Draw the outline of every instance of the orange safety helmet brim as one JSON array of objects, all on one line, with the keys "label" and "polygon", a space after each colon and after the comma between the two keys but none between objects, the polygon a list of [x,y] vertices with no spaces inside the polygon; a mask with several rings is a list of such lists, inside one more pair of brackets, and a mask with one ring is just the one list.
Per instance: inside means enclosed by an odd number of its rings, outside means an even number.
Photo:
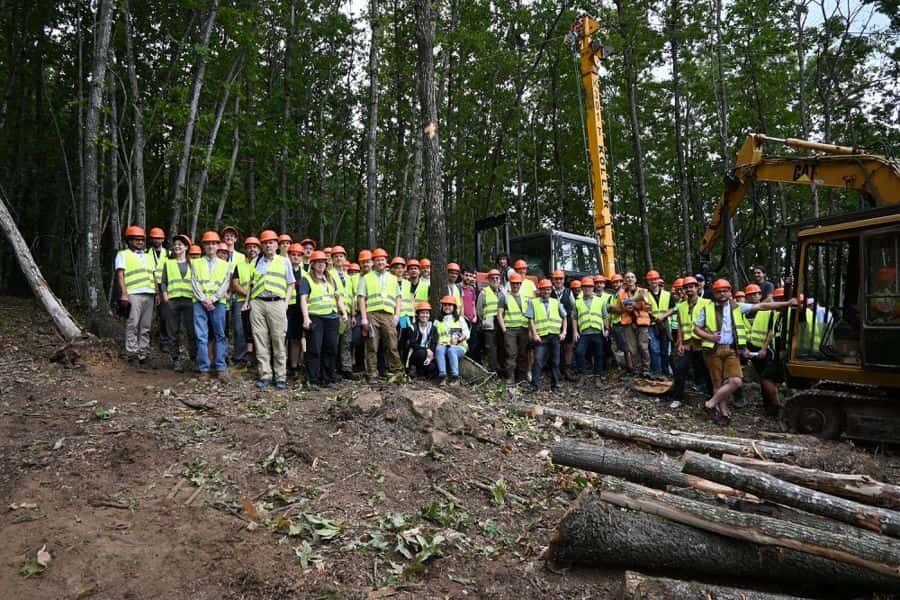
[{"label": "orange safety helmet brim", "polygon": [[623,281],[623,277],[621,274],[615,273],[610,279],[610,281],[614,282],[618,282]]},{"label": "orange safety helmet brim", "polygon": [[324,251],[315,250],[311,253],[310,258],[310,262],[321,261],[326,261],[328,258]]},{"label": "orange safety helmet brim", "polygon": [[683,285],[683,278],[677,278],[673,283],[673,289],[681,289]]},{"label": "orange safety helmet brim", "polygon": [[517,273],[512,273],[514,274],[509,275],[509,283],[516,283],[521,284],[523,280],[523,279],[521,275]]},{"label": "orange safety helmet brim", "polygon": [[758,285],[754,284],[749,284],[744,288],[743,292],[747,295],[755,293],[761,293],[761,289]]},{"label": "orange safety helmet brim", "polygon": [[426,258],[421,258],[419,262],[420,262],[421,268],[430,268],[431,264],[431,263],[430,259]]},{"label": "orange safety helmet brim", "polygon": [[372,257],[372,252],[368,250],[361,250],[358,255],[358,261],[361,262],[372,260],[373,256]]},{"label": "orange safety helmet brim", "polygon": [[538,285],[538,289],[541,289],[552,288],[552,283],[550,280],[546,279],[541,279]]},{"label": "orange safety helmet brim", "polygon": [[450,305],[457,306],[457,302],[454,296],[450,295],[446,295],[441,298],[441,301],[440,301],[442,305]]},{"label": "orange safety helmet brim", "polygon": [[690,277],[687,277],[683,278],[682,283],[682,287],[685,287],[689,285],[698,285],[698,284],[697,280],[693,277],[688,276]]},{"label": "orange safety helmet brim", "polygon": [[372,258],[383,258],[387,259],[388,258],[388,254],[385,249],[380,248],[376,248],[372,253]]},{"label": "orange safety helmet brim", "polygon": [[270,241],[278,241],[278,236],[276,232],[272,230],[265,230],[260,234],[259,239],[263,243]]},{"label": "orange safety helmet brim", "polygon": [[579,289],[583,286],[580,280],[575,279],[570,282],[570,286],[568,286],[572,289]]},{"label": "orange safety helmet brim", "polygon": [[423,302],[425,301],[416,303],[415,307],[414,307],[416,312],[424,311],[425,310],[429,311],[433,310],[429,302]]},{"label": "orange safety helmet brim", "polygon": [[292,237],[288,234],[279,234],[277,238],[280,244],[281,243],[287,242],[289,243],[293,243]]},{"label": "orange safety helmet brim", "polygon": [[165,239],[165,235],[164,230],[158,227],[151,228],[148,238],[152,239]]},{"label": "orange safety helmet brim", "polygon": [[453,262],[452,262],[447,265],[447,271],[450,272],[452,271],[459,272],[461,271],[460,267],[457,263]]},{"label": "orange safety helmet brim", "polygon": [[312,245],[313,249],[317,248],[317,245],[315,241],[309,238],[305,238],[299,243],[302,245],[308,245],[306,244]]},{"label": "orange safety helmet brim", "polygon": [[491,269],[487,274],[488,277],[494,277],[494,276],[498,277],[502,276],[498,269]]},{"label": "orange safety helmet brim", "polygon": [[145,238],[145,233],[143,229],[139,226],[132,225],[126,228],[124,238],[132,238],[136,237],[141,238]]},{"label": "orange safety helmet brim", "polygon": [[230,252],[230,248],[227,244],[223,242],[219,242],[217,246],[217,252],[223,251],[226,252]]},{"label": "orange safety helmet brim", "polygon": [[331,250],[332,256],[336,255],[337,254],[343,254],[346,256],[347,252],[343,246],[333,246]]},{"label": "orange safety helmet brim", "polygon": [[202,253],[202,249],[197,245],[191,245],[189,249],[189,255],[192,256],[200,256]]},{"label": "orange safety helmet brim", "polygon": [[406,266],[406,262],[403,258],[398,256],[393,258],[390,263],[390,266],[393,267],[397,265],[403,266],[405,267]]},{"label": "orange safety helmet brim", "polygon": [[245,247],[249,245],[252,245],[261,246],[261,243],[259,239],[255,237],[251,236],[250,236],[245,239],[243,244]]},{"label": "orange safety helmet brim", "polygon": [[304,250],[303,246],[297,243],[292,243],[288,249],[288,254],[304,254]]},{"label": "orange safety helmet brim", "polygon": [[712,289],[713,291],[726,290],[731,290],[732,286],[730,282],[726,280],[722,279],[717,279],[713,284]]},{"label": "orange safety helmet brim", "polygon": [[654,270],[651,270],[646,273],[645,278],[648,281],[654,282],[661,277],[658,271]]},{"label": "orange safety helmet brim", "polygon": [[359,264],[355,263],[351,263],[348,267],[348,273],[357,273],[361,271]]},{"label": "orange safety helmet brim", "polygon": [[583,277],[580,282],[581,287],[595,287],[595,283],[594,278],[588,277]]},{"label": "orange safety helmet brim", "polygon": [[564,279],[565,275],[563,271],[558,269],[554,271],[553,272],[551,276],[552,279]]},{"label": "orange safety helmet brim", "polygon": [[527,269],[528,267],[527,262],[521,259],[518,259],[514,264],[514,269],[516,270],[523,269]]},{"label": "orange safety helmet brim", "polygon": [[416,268],[420,268],[420,264],[418,260],[414,258],[413,258],[406,260],[406,264],[407,268],[416,267]]},{"label": "orange safety helmet brim", "polygon": [[218,233],[214,231],[208,231],[203,234],[201,239],[201,243],[215,243],[217,244],[221,242]]},{"label": "orange safety helmet brim", "polygon": [[186,247],[190,248],[192,245],[192,241],[188,235],[184,234],[179,234],[173,237],[173,241],[181,241]]}]

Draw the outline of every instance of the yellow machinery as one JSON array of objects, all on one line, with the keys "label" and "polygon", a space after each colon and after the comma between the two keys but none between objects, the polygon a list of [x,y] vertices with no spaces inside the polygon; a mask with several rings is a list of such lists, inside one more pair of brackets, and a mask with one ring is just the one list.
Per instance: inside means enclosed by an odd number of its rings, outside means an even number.
[{"label": "yellow machinery", "polygon": [[[829,216],[791,226],[792,244],[796,244],[796,296],[802,300],[802,308],[787,312],[786,331],[778,356],[792,391],[781,413],[791,430],[832,438],[842,433],[850,437],[900,442],[900,163],[896,159],[862,152],[855,148],[791,139],[783,140],[754,133],[744,143],[701,246],[701,253],[708,255],[725,228],[724,215],[732,216],[755,182],[773,182],[854,190],[868,199],[871,208],[861,212]],[[798,149],[813,150],[814,155],[772,157],[763,155],[764,142],[774,142]]]},{"label": "yellow machinery", "polygon": [[585,126],[587,131],[587,148],[590,160],[590,174],[595,230],[600,245],[601,263],[605,276],[610,277],[616,272],[615,261],[615,245],[612,226],[611,207],[612,201],[610,192],[602,112],[602,99],[599,82],[599,70],[600,62],[604,57],[604,50],[600,41],[595,35],[599,29],[599,23],[588,14],[581,14],[573,23],[565,41],[580,57],[580,69],[586,100],[585,114],[586,118]]}]

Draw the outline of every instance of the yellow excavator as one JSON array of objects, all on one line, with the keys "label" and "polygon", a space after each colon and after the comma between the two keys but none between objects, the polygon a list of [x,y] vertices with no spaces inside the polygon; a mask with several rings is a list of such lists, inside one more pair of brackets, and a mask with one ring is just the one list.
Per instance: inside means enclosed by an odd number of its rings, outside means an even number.
[{"label": "yellow excavator", "polygon": [[[727,233],[729,221],[756,182],[772,182],[856,191],[863,196],[868,209],[790,225],[791,247],[784,250],[793,257],[796,276],[795,294],[802,302],[802,308],[788,312],[783,340],[778,356],[792,391],[781,412],[789,429],[831,439],[842,434],[852,438],[900,442],[900,160],[870,153],[858,148],[752,134],[743,144],[699,249],[708,256],[717,240]],[[813,152],[807,155],[770,156],[763,153],[767,143]]]}]

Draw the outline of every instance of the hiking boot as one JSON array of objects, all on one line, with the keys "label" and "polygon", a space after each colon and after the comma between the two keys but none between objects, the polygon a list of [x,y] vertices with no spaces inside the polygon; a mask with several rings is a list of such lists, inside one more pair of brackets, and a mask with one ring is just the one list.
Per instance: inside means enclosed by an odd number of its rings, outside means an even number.
[{"label": "hiking boot", "polygon": [[448,384],[451,386],[458,386],[460,383],[460,378],[457,376],[450,376]]},{"label": "hiking boot", "polygon": [[447,377],[445,376],[441,376],[439,377],[438,386],[441,387],[445,387],[447,384]]},{"label": "hiking boot", "polygon": [[287,388],[286,381],[282,380],[280,380],[275,383],[275,388],[278,390],[284,390]]},{"label": "hiking boot", "polygon": [[233,381],[233,378],[228,370],[222,370],[220,371],[216,371],[216,377],[220,380],[225,383],[229,383]]},{"label": "hiking boot", "polygon": [[670,403],[669,408],[672,409],[677,409],[681,408],[684,404],[680,401],[678,400],[674,400]]},{"label": "hiking boot", "polygon": [[136,356],[129,356],[127,360],[128,360],[128,362],[129,366],[137,368],[140,364],[139,358]]},{"label": "hiking boot", "polygon": [[138,361],[141,366],[145,365],[147,363],[148,359],[148,357],[146,356],[138,356]]},{"label": "hiking boot", "polygon": [[268,379],[260,379],[256,381],[255,386],[259,389],[264,389],[268,388],[271,384],[271,381]]},{"label": "hiking boot", "polygon": [[357,381],[360,379],[357,375],[350,371],[342,371],[340,374],[343,379],[350,381]]},{"label": "hiking boot", "polygon": [[182,363],[179,359],[175,359],[173,362],[173,370],[178,373],[183,373],[184,371],[184,367]]}]

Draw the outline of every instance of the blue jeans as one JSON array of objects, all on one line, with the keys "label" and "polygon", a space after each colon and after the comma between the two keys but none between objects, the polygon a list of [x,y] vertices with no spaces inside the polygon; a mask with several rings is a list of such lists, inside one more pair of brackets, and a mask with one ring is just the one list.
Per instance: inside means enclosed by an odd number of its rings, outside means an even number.
[{"label": "blue jeans", "polygon": [[459,359],[466,354],[461,346],[449,346],[440,344],[436,346],[435,354],[435,358],[440,378],[445,377],[449,368],[450,376],[459,377]]},{"label": "blue jeans", "polygon": [[604,357],[605,339],[603,334],[594,334],[580,335],[575,351],[577,369],[580,374],[585,375],[588,373],[587,362],[587,355],[591,354],[592,369],[592,373],[596,375],[602,374],[604,369]]},{"label": "blue jeans", "polygon": [[223,303],[217,303],[213,311],[207,311],[201,303],[195,302],[193,306],[194,325],[197,341],[197,353],[200,372],[210,372],[210,363],[208,346],[210,330],[214,336],[216,345],[215,370],[223,373],[227,368],[226,364],[227,342],[225,331],[226,308]]},{"label": "blue jeans", "polygon": [[669,340],[665,332],[660,331],[656,326],[650,326],[649,333],[650,368],[652,375],[667,375],[669,372]]},{"label": "blue jeans", "polygon": [[540,388],[543,369],[548,363],[551,368],[551,387],[554,389],[558,387],[560,375],[560,340],[558,334],[549,334],[541,337],[541,343],[535,347],[534,356],[534,361],[532,369],[532,388],[536,390]]}]

